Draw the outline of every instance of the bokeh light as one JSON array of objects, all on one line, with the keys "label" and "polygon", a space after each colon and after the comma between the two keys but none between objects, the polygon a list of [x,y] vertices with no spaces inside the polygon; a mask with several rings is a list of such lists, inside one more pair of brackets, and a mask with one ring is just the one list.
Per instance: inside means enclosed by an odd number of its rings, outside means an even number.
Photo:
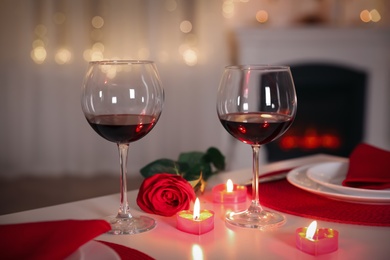
[{"label": "bokeh light", "polygon": [[180,24],[180,29],[183,33],[187,33],[191,32],[192,28],[192,23],[190,21],[184,20],[186,21],[182,21]]},{"label": "bokeh light", "polygon": [[105,47],[103,43],[99,42],[95,42],[92,46],[92,50],[97,51],[99,51],[103,53],[105,49]]},{"label": "bokeh light", "polygon": [[71,61],[72,56],[71,52],[67,49],[66,48],[62,48],[58,50],[55,55],[55,61],[56,63],[61,65],[63,64],[70,63]]},{"label": "bokeh light", "polygon": [[367,10],[363,10],[360,14],[360,18],[363,22],[367,23],[371,21],[370,12]]},{"label": "bokeh light", "polygon": [[379,10],[374,9],[370,11],[371,20],[374,22],[379,22],[381,20],[381,16],[379,12],[377,11]]},{"label": "bokeh light", "polygon": [[197,64],[198,60],[198,56],[196,51],[192,49],[188,49],[184,51],[182,56],[185,63],[185,64],[189,66],[193,66]]},{"label": "bokeh light", "polygon": [[264,10],[259,10],[256,14],[256,20],[260,23],[266,23],[268,20],[268,12]]},{"label": "bokeh light", "polygon": [[37,36],[42,37],[44,37],[46,35],[47,31],[47,27],[45,25],[41,24],[40,24],[36,26],[34,30],[34,32]]},{"label": "bokeh light", "polygon": [[60,25],[65,23],[66,19],[66,17],[64,13],[60,12],[56,12],[53,16],[53,19],[54,23]]},{"label": "bokeh light", "polygon": [[222,15],[226,18],[232,18],[234,15],[234,4],[232,0],[226,0],[223,2],[222,9]]},{"label": "bokeh light", "polygon": [[381,16],[378,10],[376,9],[374,9],[370,11],[366,9],[362,11],[361,10],[360,17],[361,21],[365,22],[366,23],[373,22],[375,23],[380,21],[381,20]]},{"label": "bokeh light", "polygon": [[100,16],[97,16],[93,17],[91,22],[93,27],[97,29],[99,29],[103,27],[104,23],[104,19]]},{"label": "bokeh light", "polygon": [[174,0],[166,0],[165,2],[165,6],[166,10],[170,11],[171,12],[176,10],[177,6],[177,2]]},{"label": "bokeh light", "polygon": [[44,47],[45,45],[44,41],[40,39],[37,39],[33,41],[32,45],[33,49],[37,47]]},{"label": "bokeh light", "polygon": [[30,54],[33,61],[38,64],[42,64],[45,60],[47,56],[47,53],[46,49],[42,46],[37,46],[32,50]]}]

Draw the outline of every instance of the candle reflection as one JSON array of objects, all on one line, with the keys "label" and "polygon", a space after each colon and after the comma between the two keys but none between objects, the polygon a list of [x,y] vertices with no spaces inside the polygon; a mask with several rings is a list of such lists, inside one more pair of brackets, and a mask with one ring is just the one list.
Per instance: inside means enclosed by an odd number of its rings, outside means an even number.
[{"label": "candle reflection", "polygon": [[203,255],[203,251],[201,247],[202,246],[200,246],[196,244],[195,243],[192,247],[192,259],[195,260],[202,260],[204,259]]}]

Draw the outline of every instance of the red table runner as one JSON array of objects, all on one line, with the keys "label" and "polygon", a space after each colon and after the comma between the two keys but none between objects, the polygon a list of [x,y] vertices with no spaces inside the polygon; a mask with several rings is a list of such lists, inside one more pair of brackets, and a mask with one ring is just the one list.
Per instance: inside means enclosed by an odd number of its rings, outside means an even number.
[{"label": "red table runner", "polygon": [[[364,204],[352,203],[334,200],[302,190],[292,185],[285,178],[283,180],[259,184],[259,195],[261,205],[283,212],[290,214],[308,218],[343,223],[376,226],[390,226],[390,205],[382,205]],[[248,187],[248,191],[251,195],[251,187]]]}]

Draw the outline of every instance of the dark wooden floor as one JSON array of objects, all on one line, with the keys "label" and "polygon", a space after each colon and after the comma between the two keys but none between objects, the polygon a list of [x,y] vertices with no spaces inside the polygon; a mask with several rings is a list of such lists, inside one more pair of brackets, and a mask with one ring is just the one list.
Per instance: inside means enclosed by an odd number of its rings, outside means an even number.
[{"label": "dark wooden floor", "polygon": [[[96,197],[110,194],[119,193],[120,185],[119,176],[109,175],[103,175],[91,177],[72,177],[68,176],[64,177],[28,177],[13,179],[0,179],[0,215],[38,208],[64,203]],[[137,189],[143,180],[138,178],[135,180],[128,180],[128,190]]]}]

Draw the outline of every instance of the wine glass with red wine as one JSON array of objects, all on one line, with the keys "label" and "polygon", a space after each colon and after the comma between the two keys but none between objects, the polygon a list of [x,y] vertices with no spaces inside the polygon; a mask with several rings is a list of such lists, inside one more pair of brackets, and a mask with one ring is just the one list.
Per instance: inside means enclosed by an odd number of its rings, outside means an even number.
[{"label": "wine glass with red wine", "polygon": [[106,140],[117,144],[120,158],[120,182],[121,186],[120,193],[120,205],[117,215],[109,218],[112,230],[107,233],[116,234],[135,234],[147,231],[155,227],[156,223],[154,219],[146,216],[133,216],[130,212],[127,197],[126,175],[127,171],[127,159],[129,144],[142,138],[152,130],[161,115],[164,99],[164,92],[155,63],[151,61],[137,60],[107,60],[90,62],[86,74],[82,88],[82,95],[81,102],[83,112],[89,124],[96,133]]},{"label": "wine glass with red wine", "polygon": [[253,168],[252,197],[251,204],[247,210],[239,212],[231,212],[227,213],[225,220],[229,223],[237,226],[265,230],[273,229],[284,224],[286,220],[284,216],[276,212],[272,212],[263,208],[259,201],[259,152],[261,145],[266,144],[273,141],[285,133],[294,120],[297,109],[297,102],[295,89],[291,72],[289,66],[239,65],[237,66],[227,66],[224,71],[218,91],[217,100],[217,112],[221,123],[228,133],[243,143],[251,145],[253,152]]}]

